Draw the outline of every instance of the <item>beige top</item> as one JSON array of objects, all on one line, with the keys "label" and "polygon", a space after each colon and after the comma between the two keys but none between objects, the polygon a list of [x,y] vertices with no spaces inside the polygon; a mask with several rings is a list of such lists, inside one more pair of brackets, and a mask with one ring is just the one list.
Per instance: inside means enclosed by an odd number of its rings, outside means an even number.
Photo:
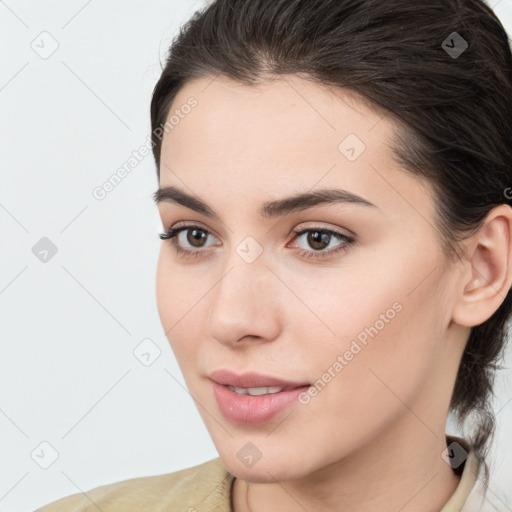
[{"label": "beige top", "polygon": [[[86,492],[71,495],[40,508],[36,512],[116,512],[136,510],[151,512],[175,511],[192,512],[232,512],[231,503],[231,492],[235,478],[224,466],[220,457],[198,465],[171,473],[135,478],[100,486]],[[460,482],[452,496],[440,512],[492,512],[496,510],[484,497],[483,486],[479,478],[481,467],[473,452],[469,451],[469,455],[459,469],[463,469]],[[467,447],[465,440],[452,436],[446,436],[449,442],[454,440]]]}]

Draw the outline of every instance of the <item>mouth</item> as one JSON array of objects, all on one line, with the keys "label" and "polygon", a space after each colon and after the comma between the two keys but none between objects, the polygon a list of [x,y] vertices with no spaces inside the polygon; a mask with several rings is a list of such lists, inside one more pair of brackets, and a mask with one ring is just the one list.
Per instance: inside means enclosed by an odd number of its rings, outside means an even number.
[{"label": "mouth", "polygon": [[227,387],[236,393],[240,395],[260,396],[266,394],[271,394],[278,393],[284,390],[286,388],[278,387],[260,387],[246,388],[229,385]]},{"label": "mouth", "polygon": [[230,422],[237,424],[259,424],[267,422],[296,402],[300,394],[310,387],[310,383],[288,381],[270,376],[254,373],[246,373],[239,375],[227,370],[216,370],[209,375],[213,388],[213,392],[221,412]]},{"label": "mouth", "polygon": [[[307,382],[301,382],[289,381],[279,378],[253,372],[247,372],[242,374],[238,374],[226,369],[219,369],[210,373],[209,378],[213,381],[219,384],[229,386],[240,389],[251,389],[256,390],[266,388],[272,390],[269,392],[278,392],[282,390],[287,390],[311,384]],[[271,391],[277,389],[278,387],[279,391]]]}]

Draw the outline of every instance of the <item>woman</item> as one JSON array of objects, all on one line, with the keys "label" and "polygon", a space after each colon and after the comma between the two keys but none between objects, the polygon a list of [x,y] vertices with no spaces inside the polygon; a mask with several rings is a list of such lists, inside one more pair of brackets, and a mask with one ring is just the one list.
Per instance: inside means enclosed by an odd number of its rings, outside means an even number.
[{"label": "woman", "polygon": [[[153,150],[160,184],[155,196],[164,229],[157,273],[157,298],[160,317],[189,389],[221,457],[178,472],[117,482],[60,500],[39,510],[209,510],[244,512],[314,510],[431,512],[493,510],[487,456],[495,424],[489,402],[496,364],[502,355],[511,307],[512,207],[512,59],[506,32],[490,8],[480,0],[418,2],[407,0],[217,0],[193,16],[172,44],[166,65],[154,91],[151,108]],[[449,413],[459,423],[459,436],[444,433]]]}]

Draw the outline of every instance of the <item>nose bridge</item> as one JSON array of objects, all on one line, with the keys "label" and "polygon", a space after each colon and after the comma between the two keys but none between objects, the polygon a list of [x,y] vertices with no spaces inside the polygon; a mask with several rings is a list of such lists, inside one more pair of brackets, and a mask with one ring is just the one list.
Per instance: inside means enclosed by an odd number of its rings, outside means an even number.
[{"label": "nose bridge", "polygon": [[245,239],[234,248],[231,254],[226,256],[220,279],[213,292],[209,320],[209,326],[211,333],[219,342],[234,342],[247,335],[259,337],[271,337],[275,325],[277,310],[275,302],[276,296],[272,289],[272,274],[266,265],[262,247],[253,239]]},{"label": "nose bridge", "polygon": [[226,306],[234,311],[239,305],[244,310],[249,312],[253,309],[260,309],[261,306],[267,303],[269,298],[265,296],[266,294],[265,284],[268,290],[270,272],[266,267],[264,259],[261,255],[255,259],[251,261],[244,259],[244,255],[240,256],[238,252],[238,247],[244,248],[244,245],[236,247],[230,256],[226,258],[224,269],[216,290],[215,297],[215,302],[221,309]]},{"label": "nose bridge", "polygon": [[269,276],[270,272],[267,267],[263,247],[253,236],[246,236],[237,244],[233,246],[225,257],[223,268],[222,277],[218,285],[218,295],[227,300],[231,297],[235,300],[239,300],[238,294],[243,298],[246,294],[247,298],[256,293],[256,295],[265,294],[264,284],[268,286]]}]

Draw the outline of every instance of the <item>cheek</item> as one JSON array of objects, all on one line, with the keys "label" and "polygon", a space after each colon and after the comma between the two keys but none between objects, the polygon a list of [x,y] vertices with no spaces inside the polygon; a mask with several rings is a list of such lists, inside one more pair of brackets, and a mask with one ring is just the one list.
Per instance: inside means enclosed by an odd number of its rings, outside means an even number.
[{"label": "cheek", "polygon": [[379,276],[371,274],[372,265],[365,266],[369,280],[352,279],[353,275],[337,283],[330,283],[332,293],[311,295],[309,304],[335,333],[324,337],[316,336],[316,343],[311,343],[314,335],[301,337],[303,349],[314,369],[319,398],[312,398],[311,402],[324,403],[322,410],[336,422],[336,412],[341,408],[360,426],[371,419],[384,418],[404,409],[403,403],[412,404],[427,382],[442,356],[444,326],[442,319],[446,316],[437,290],[444,279],[443,275],[433,274],[423,281],[424,268],[433,269],[435,265],[424,265],[420,268],[407,268],[396,263]]},{"label": "cheek", "polygon": [[166,259],[166,251],[162,243],[157,264],[156,279],[156,294],[157,306],[163,328],[166,332],[172,325],[172,314],[175,295],[172,291],[174,287],[173,278],[170,266]]},{"label": "cheek", "polygon": [[162,245],[157,265],[156,280],[156,296],[158,309],[163,326],[166,332],[170,329],[174,330],[183,321],[187,319],[187,315],[198,302],[204,293],[204,289],[197,287],[198,279],[194,277],[190,270],[176,264],[170,252],[172,249],[168,246]]},{"label": "cheek", "polygon": [[182,328],[182,324],[186,321],[186,306],[188,302],[186,285],[178,272],[176,272],[176,267],[171,262],[167,253],[168,249],[162,245],[157,266],[156,279],[156,293],[157,305],[161,323],[165,333],[172,347],[173,351],[178,348],[174,340],[181,339],[175,335]]},{"label": "cheek", "polygon": [[182,369],[194,364],[197,359],[198,342],[204,335],[200,333],[206,313],[206,300],[201,300],[205,295],[204,283],[193,276],[188,269],[184,270],[173,262],[168,252],[169,248],[162,246],[158,260],[156,276],[156,296],[158,312],[163,329],[179,364]]},{"label": "cheek", "polygon": [[439,360],[442,343],[441,328],[436,326],[439,306],[434,292],[426,287],[421,292],[407,295],[408,292],[385,293],[376,291],[373,298],[359,303],[364,310],[352,309],[352,315],[344,316],[347,320],[345,327],[340,319],[337,325],[340,331],[344,329],[344,334],[338,337],[338,344],[330,346],[324,355],[329,354],[328,359],[324,356],[319,376],[322,381],[329,379],[329,373],[336,375],[320,394],[325,394],[322,410],[331,418],[332,425],[342,421],[355,437],[358,432],[381,429],[407,410],[407,406],[412,408],[425,388]]}]

